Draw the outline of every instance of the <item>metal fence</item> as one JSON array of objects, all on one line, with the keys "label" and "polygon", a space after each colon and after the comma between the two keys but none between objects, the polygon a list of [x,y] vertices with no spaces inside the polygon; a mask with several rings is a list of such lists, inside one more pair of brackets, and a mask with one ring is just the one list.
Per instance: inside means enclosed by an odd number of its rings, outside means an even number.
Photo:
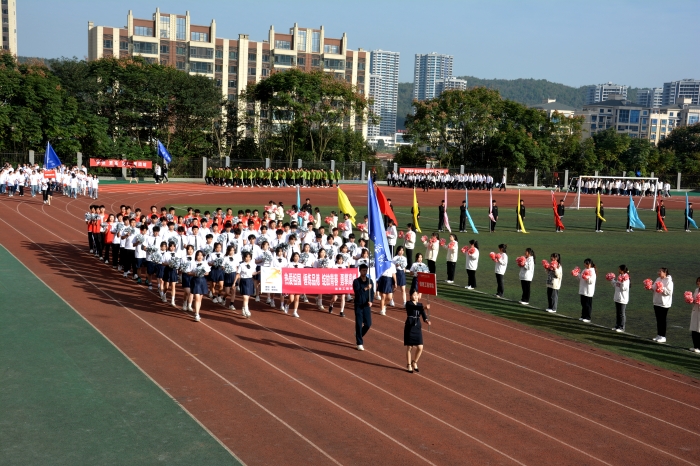
[{"label": "metal fence", "polygon": [[14,166],[25,164],[29,164],[29,155],[27,151],[23,153],[0,153],[0,166],[4,166],[5,163],[9,163]]}]

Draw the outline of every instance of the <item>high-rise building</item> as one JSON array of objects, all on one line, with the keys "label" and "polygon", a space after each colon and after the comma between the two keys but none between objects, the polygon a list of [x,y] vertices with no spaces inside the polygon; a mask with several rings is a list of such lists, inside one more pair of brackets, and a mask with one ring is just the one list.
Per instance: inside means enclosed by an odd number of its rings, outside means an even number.
[{"label": "high-rise building", "polygon": [[662,105],[668,105],[676,103],[677,100],[681,98],[690,98],[692,104],[696,105],[700,104],[700,80],[688,79],[684,79],[682,80],[664,83],[662,99]]},{"label": "high-rise building", "polygon": [[12,55],[17,55],[17,33],[16,10],[16,0],[1,0],[2,12],[2,49],[9,51]]},{"label": "high-rise building", "polygon": [[436,81],[448,78],[452,76],[453,60],[453,56],[448,55],[433,53],[427,54],[415,54],[414,81],[413,98],[417,100],[425,100],[434,98],[438,94],[436,91]]},{"label": "high-rise building", "polygon": [[399,52],[395,52],[380,50],[373,50],[370,55],[370,82],[369,95],[373,98],[374,102],[372,110],[374,114],[381,118],[378,125],[369,125],[368,136],[393,136],[396,131],[399,73]]},{"label": "high-rise building", "polygon": [[622,96],[625,101],[627,98],[627,92],[628,86],[614,84],[611,82],[608,83],[589,86],[586,99],[586,105],[590,105],[596,103],[603,102],[608,100],[608,96],[614,94]]},{"label": "high-rise building", "polygon": [[[349,50],[346,33],[340,38],[328,38],[322,25],[320,29],[302,28],[295,23],[288,33],[279,33],[271,26],[266,40],[251,41],[248,34],[239,34],[237,39],[218,38],[216,34],[216,23],[213,19],[209,25],[195,25],[191,23],[189,11],[184,15],[163,13],[157,8],[151,20],[137,19],[129,10],[126,28],[95,26],[92,22],[88,22],[88,60],[95,60],[105,57],[118,57],[141,56],[148,62],[171,66],[184,72],[204,75],[216,81],[223,95],[233,100],[244,91],[249,83],[256,83],[277,71],[296,68],[308,71],[322,71],[351,84],[362,94],[368,95],[370,82],[368,70],[369,52],[362,50]],[[353,118],[347,125],[367,137],[368,124]]]},{"label": "high-rise building", "polygon": [[662,88],[652,88],[650,89],[642,89],[637,91],[637,104],[645,107],[652,108],[659,108],[662,104]]},{"label": "high-rise building", "polygon": [[435,96],[439,95],[446,90],[467,90],[467,81],[465,80],[454,77],[448,77],[448,78],[436,80],[435,87]]}]

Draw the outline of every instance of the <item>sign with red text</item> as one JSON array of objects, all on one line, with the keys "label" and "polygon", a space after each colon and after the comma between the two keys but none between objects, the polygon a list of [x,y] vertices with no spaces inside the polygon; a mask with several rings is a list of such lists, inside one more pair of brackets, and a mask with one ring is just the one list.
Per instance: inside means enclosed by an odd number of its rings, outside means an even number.
[{"label": "sign with red text", "polygon": [[402,174],[447,174],[449,171],[449,169],[433,168],[399,168],[399,173]]},{"label": "sign with red text", "polygon": [[56,174],[55,170],[44,170],[43,173],[43,177],[47,179],[54,179],[56,178]]},{"label": "sign with red text", "polygon": [[353,293],[353,280],[358,277],[358,269],[348,268],[350,269],[292,268],[283,268],[281,276],[282,288],[282,292],[288,294],[344,294]]},{"label": "sign with red text", "polygon": [[422,294],[437,296],[436,274],[419,272],[417,275],[418,285],[418,292]]},{"label": "sign with red text", "polygon": [[150,161],[127,160],[117,159],[108,159],[90,158],[90,166],[93,167],[121,168],[152,169],[152,162]]}]

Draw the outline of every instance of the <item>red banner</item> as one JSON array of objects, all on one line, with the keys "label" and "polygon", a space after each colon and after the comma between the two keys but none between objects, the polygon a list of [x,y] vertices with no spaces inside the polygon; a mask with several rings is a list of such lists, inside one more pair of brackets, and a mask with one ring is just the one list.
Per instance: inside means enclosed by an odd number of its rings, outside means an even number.
[{"label": "red banner", "polygon": [[43,173],[44,178],[49,179],[55,179],[56,177],[56,175],[55,170],[44,170]]},{"label": "red banner", "polygon": [[449,169],[433,168],[404,168],[399,168],[399,173],[402,174],[447,174],[449,171]]},{"label": "red banner", "polygon": [[282,268],[282,292],[288,294],[342,294],[353,293],[353,280],[358,277],[358,269],[348,268],[350,269],[291,268]]},{"label": "red banner", "polygon": [[152,161],[123,160],[117,159],[108,159],[90,158],[90,166],[92,167],[127,168],[148,169],[152,169]]},{"label": "red banner", "polygon": [[437,296],[436,274],[419,272],[417,276],[418,280],[418,292],[422,294]]}]

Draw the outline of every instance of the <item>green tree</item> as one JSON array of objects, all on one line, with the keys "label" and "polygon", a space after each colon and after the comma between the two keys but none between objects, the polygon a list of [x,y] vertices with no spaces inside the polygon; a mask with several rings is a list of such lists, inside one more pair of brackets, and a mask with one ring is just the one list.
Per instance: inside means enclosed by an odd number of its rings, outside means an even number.
[{"label": "green tree", "polygon": [[659,142],[659,148],[662,150],[673,151],[677,160],[677,168],[684,173],[693,174],[695,175],[700,174],[700,122],[694,125],[679,127],[673,130],[664,140]]}]

